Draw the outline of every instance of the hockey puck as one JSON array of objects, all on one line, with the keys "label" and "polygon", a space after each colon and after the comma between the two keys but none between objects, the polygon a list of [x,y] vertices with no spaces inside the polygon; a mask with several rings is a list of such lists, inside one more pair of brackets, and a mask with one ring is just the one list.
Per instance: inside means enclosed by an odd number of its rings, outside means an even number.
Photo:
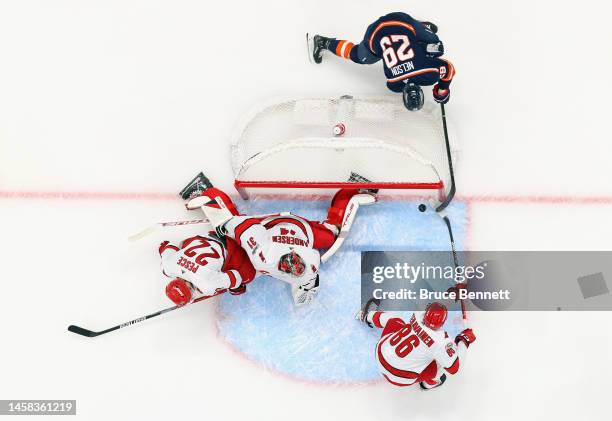
[{"label": "hockey puck", "polygon": [[425,204],[421,204],[418,206],[418,210],[421,212],[425,212],[426,210],[426,206]]},{"label": "hockey puck", "polygon": [[345,125],[342,123],[337,123],[333,128],[333,135],[336,136],[341,136],[345,133],[346,129]]}]

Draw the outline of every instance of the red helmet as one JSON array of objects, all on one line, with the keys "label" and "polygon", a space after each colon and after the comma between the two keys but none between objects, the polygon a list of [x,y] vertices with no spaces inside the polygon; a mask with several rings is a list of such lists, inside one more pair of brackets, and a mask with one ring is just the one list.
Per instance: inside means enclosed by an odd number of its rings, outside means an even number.
[{"label": "red helmet", "polygon": [[306,267],[304,260],[292,249],[291,252],[282,256],[279,261],[278,269],[284,272],[292,275],[298,277],[302,276],[304,274]]},{"label": "red helmet", "polygon": [[437,302],[429,303],[426,308],[425,313],[423,319],[423,324],[431,329],[436,330],[442,327],[446,320],[448,313],[446,307],[442,304]]}]

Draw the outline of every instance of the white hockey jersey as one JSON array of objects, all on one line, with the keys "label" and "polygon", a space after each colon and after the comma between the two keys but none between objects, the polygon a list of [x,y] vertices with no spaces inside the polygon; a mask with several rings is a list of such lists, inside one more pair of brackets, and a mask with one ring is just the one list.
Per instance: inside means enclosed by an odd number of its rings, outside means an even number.
[{"label": "white hockey jersey", "polygon": [[178,277],[191,283],[204,295],[211,295],[220,289],[233,289],[249,282],[254,278],[255,272],[243,249],[230,239],[224,243],[216,237],[210,236],[196,236],[184,240],[180,248],[166,242],[160,247],[161,265],[164,274],[169,277]]},{"label": "white hockey jersey", "polygon": [[422,324],[423,312],[412,313],[406,321],[394,315],[380,311],[376,311],[369,315],[369,319],[377,327],[384,328],[381,338],[376,347],[376,357],[380,371],[387,380],[395,385],[406,386],[419,382],[438,378],[445,372],[452,374],[458,373],[460,359],[465,355],[466,346],[462,341],[457,346],[443,329],[433,330]]},{"label": "white hockey jersey", "polygon": [[[228,236],[236,240],[246,251],[253,265],[258,272],[269,275],[295,286],[312,283],[317,276],[320,264],[320,252],[313,248],[315,244],[315,234],[311,222],[297,216],[288,213],[279,215],[261,216],[234,216],[225,226]],[[283,271],[279,270],[279,263],[282,256],[288,254],[293,250],[305,261],[305,271],[301,276],[297,277]],[[317,229],[321,229],[321,224],[317,223]]]}]

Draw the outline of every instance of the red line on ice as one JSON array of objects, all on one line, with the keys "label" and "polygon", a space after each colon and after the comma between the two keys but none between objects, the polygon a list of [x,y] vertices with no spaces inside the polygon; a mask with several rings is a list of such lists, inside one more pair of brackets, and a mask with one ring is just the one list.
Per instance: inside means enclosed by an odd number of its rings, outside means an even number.
[{"label": "red line on ice", "polygon": [[[48,191],[42,190],[38,191],[0,190],[0,199],[10,199],[65,200],[114,200],[157,201],[179,199],[175,193],[161,192],[80,191]],[[576,196],[516,195],[457,195],[456,200],[475,204],[488,203],[505,203],[554,204],[579,204],[583,205],[596,204],[612,204],[612,196]],[[269,198],[278,198],[289,199],[290,195],[270,195]],[[411,196],[403,196],[396,199],[408,199],[417,200],[421,197]],[[322,196],[308,196],[309,201],[316,198],[327,200],[329,198]],[[392,196],[382,196],[391,199],[395,198]]]},{"label": "red line on ice", "polygon": [[58,200],[56,199],[67,200],[140,200],[144,201],[178,199],[177,194],[153,192],[126,192],[82,191],[0,191],[0,198],[5,199],[17,199]]}]

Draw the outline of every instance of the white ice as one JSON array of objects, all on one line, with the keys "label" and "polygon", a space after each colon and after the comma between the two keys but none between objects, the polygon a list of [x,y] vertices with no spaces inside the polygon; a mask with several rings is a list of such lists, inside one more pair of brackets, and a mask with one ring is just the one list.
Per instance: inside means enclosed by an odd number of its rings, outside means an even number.
[{"label": "white ice", "polygon": [[[612,60],[605,43],[611,38],[608,3],[591,0],[575,3],[548,0],[501,2],[478,0],[458,2],[274,1],[251,2],[22,0],[0,3],[0,192],[3,276],[0,298],[0,399],[77,399],[78,420],[169,419],[415,420],[607,419],[611,348],[610,313],[475,313],[471,319],[478,338],[461,373],[442,388],[430,393],[395,388],[381,382],[359,386],[329,386],[300,382],[251,362],[226,344],[217,334],[217,306],[202,303],[136,327],[89,340],[65,332],[70,322],[99,329],[166,306],[155,248],[164,233],[131,245],[125,237],[153,222],[191,217],[172,194],[202,168],[221,188],[232,189],[227,138],[233,125],[254,103],[274,96],[339,95],[347,93],[384,94],[381,66],[359,67],[330,56],[320,67],[306,62],[304,33],[313,31],[358,41],[368,23],[384,13],[400,9],[438,24],[449,56],[458,70],[448,111],[460,133],[462,154],[457,170],[458,200],[468,208],[466,244],[474,249],[563,250],[610,250],[612,191],[608,169],[611,152],[608,117],[610,86],[606,79]],[[193,231],[189,226],[167,234],[177,239]]]}]

